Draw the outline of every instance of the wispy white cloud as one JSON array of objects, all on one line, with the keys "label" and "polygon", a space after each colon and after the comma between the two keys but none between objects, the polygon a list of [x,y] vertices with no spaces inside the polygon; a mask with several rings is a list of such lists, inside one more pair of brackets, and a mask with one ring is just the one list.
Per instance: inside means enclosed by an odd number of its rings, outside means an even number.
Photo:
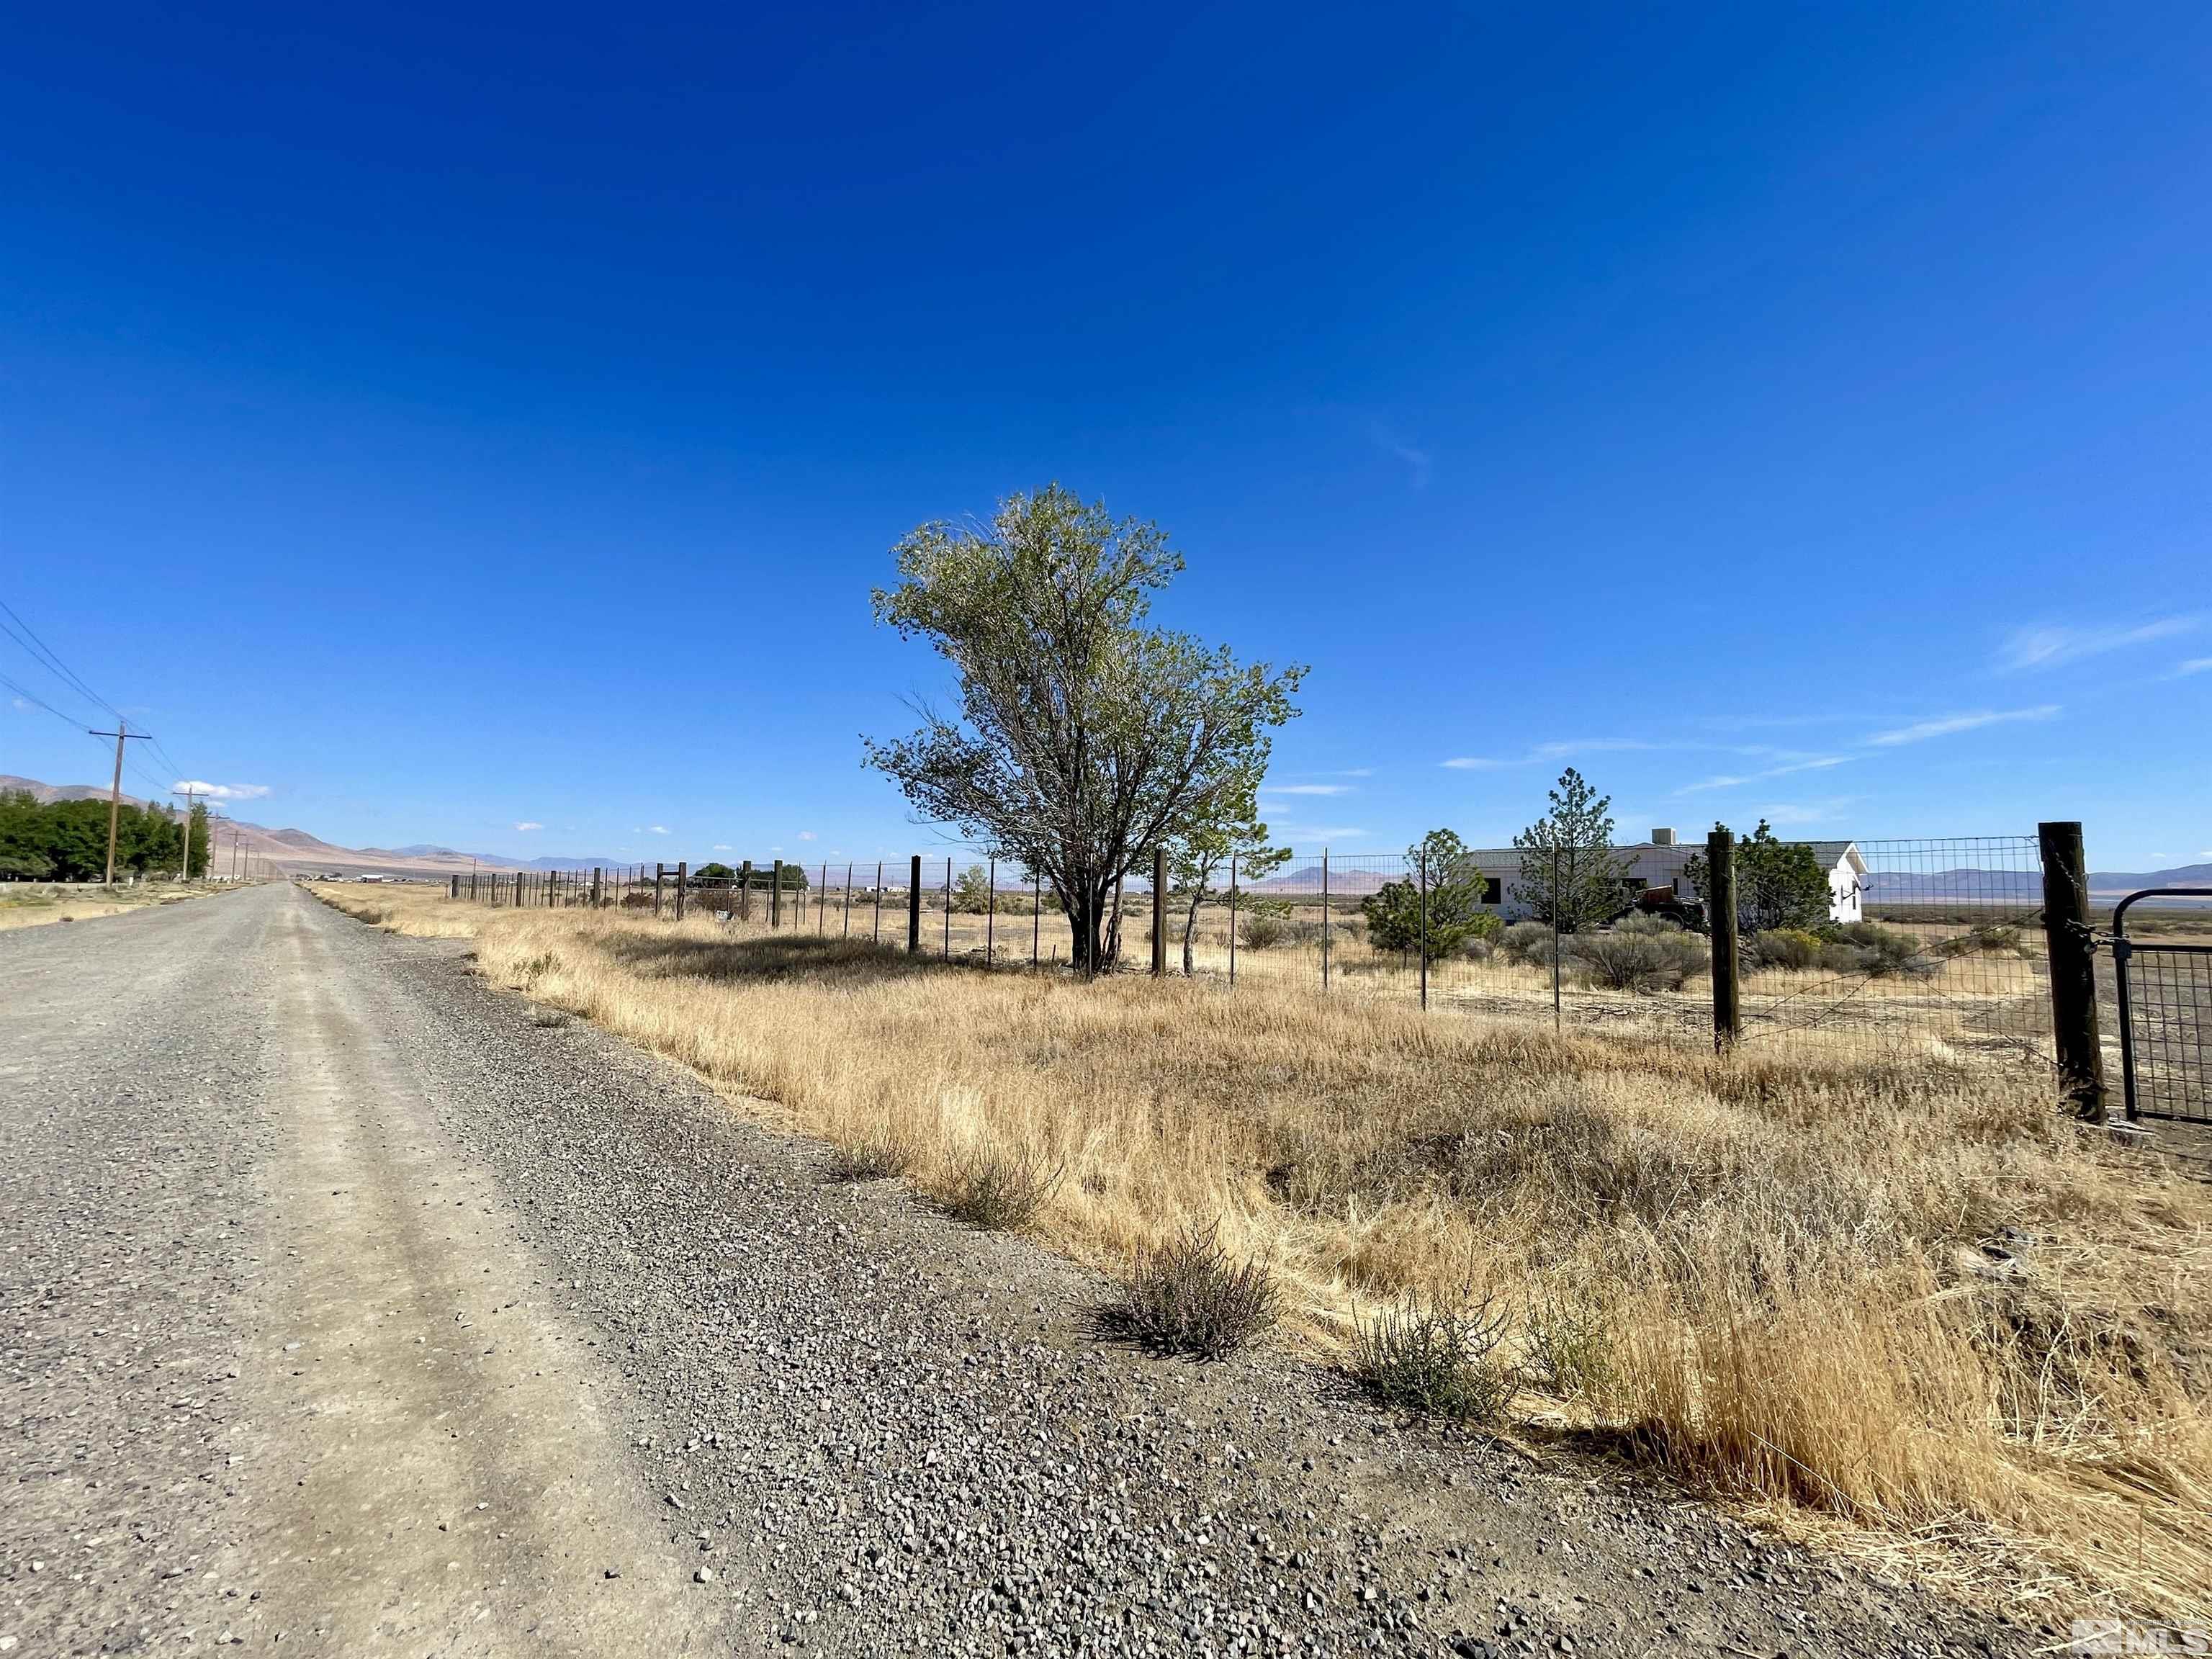
[{"label": "wispy white cloud", "polygon": [[2184,678],[2212,671],[2212,657],[2203,657],[2185,660],[2179,665],[2167,678]]},{"label": "wispy white cloud", "polygon": [[713,845],[711,850],[717,852],[730,852],[736,849],[730,844],[717,843]]},{"label": "wispy white cloud", "polygon": [[1308,825],[1282,825],[1273,831],[1275,838],[1296,843],[1312,843],[1366,838],[1373,833],[1365,828],[1352,826]]},{"label": "wispy white cloud", "polygon": [[1263,785],[1262,793],[1271,797],[1335,797],[1352,793],[1352,786],[1338,784]]},{"label": "wispy white cloud", "polygon": [[2020,628],[2008,635],[1998,652],[1997,667],[2006,672],[2051,666],[2191,632],[2199,627],[2202,618],[2194,614],[2170,616],[2136,625],[2117,624],[2087,628],[2050,625]]},{"label": "wispy white cloud", "polygon": [[1538,764],[1589,753],[1649,751],[1682,745],[1661,744],[1644,739],[1624,738],[1596,738],[1549,742],[1534,745],[1516,757],[1455,757],[1439,763],[1447,769],[1483,770]]},{"label": "wispy white cloud", "polygon": [[522,821],[515,823],[513,828],[519,832],[527,832],[539,830],[544,827],[543,823],[536,821]]},{"label": "wispy white cloud", "polygon": [[657,836],[665,836],[671,833],[665,826],[655,824],[647,827],[642,833],[647,833]]},{"label": "wispy white cloud", "polygon": [[1824,770],[1847,763],[1854,757],[1848,756],[1820,756],[1796,761],[1739,775],[1718,775],[1675,789],[1672,793],[1675,797],[1736,787],[1751,782],[1810,771]]},{"label": "wispy white cloud", "polygon": [[171,793],[179,794],[190,793],[201,795],[215,800],[250,800],[264,798],[270,793],[270,787],[255,785],[224,785],[197,780],[179,780],[171,785]]},{"label": "wispy white cloud", "polygon": [[799,841],[811,842],[817,839],[816,832],[809,831],[800,831],[798,836]]},{"label": "wispy white cloud", "polygon": [[1406,441],[1379,422],[1372,422],[1370,430],[1370,440],[1380,451],[1402,462],[1407,466],[1412,487],[1417,490],[1425,488],[1431,476],[1433,456],[1430,451]]},{"label": "wispy white cloud", "polygon": [[15,709],[27,712],[32,710],[34,706],[27,700],[21,696],[11,698],[11,706]]},{"label": "wispy white cloud", "polygon": [[1931,718],[1870,735],[1864,741],[1877,747],[1906,744],[1998,724],[2040,720],[2051,718],[2060,713],[2060,705],[2048,704],[2026,708],[2001,711],[1984,710]]}]

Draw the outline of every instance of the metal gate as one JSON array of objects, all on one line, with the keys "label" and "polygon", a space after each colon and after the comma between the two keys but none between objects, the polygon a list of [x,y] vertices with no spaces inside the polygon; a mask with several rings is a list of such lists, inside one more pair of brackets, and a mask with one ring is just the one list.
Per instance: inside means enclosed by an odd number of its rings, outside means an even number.
[{"label": "metal gate", "polygon": [[2126,1115],[2130,1121],[2143,1117],[2212,1123],[2212,944],[2154,942],[2128,939],[2125,930],[2129,908],[2144,899],[2212,899],[2212,888],[2153,890],[2130,894],[2113,910],[2112,939]]}]

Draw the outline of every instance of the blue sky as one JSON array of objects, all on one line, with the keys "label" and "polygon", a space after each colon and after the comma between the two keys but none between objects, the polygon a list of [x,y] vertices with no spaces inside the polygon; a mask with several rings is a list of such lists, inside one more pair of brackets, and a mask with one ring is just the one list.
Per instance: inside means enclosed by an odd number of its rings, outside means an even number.
[{"label": "blue sky", "polygon": [[[1817,836],[2004,833],[2079,816],[2106,869],[2212,855],[2212,592],[2205,536],[2212,496],[2212,10],[2147,3],[2112,8],[931,8],[659,10],[45,8],[15,17],[0,74],[0,594],[98,691],[163,739],[132,778],[267,791],[234,810],[354,844],[427,841],[516,854],[877,856],[931,843],[858,755],[940,681],[932,658],[871,625],[867,599],[902,531],[1054,479],[1170,528],[1190,563],[1159,615],[1255,657],[1310,663],[1303,714],[1278,743],[1271,821],[1301,846],[1390,851],[1436,823],[1491,842],[1527,823],[1566,762],[1612,793],[1625,830],[1757,819]],[[0,772],[104,780],[98,744],[0,696]],[[3,637],[0,673],[72,716],[94,712]]]}]

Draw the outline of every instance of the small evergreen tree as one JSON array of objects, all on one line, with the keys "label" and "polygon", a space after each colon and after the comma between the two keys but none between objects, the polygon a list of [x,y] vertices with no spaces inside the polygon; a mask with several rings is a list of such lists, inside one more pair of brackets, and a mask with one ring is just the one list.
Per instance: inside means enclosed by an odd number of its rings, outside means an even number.
[{"label": "small evergreen tree", "polygon": [[1622,909],[1625,864],[1611,851],[1614,835],[1609,796],[1600,796],[1573,767],[1568,767],[1549,794],[1550,811],[1513,838],[1522,856],[1512,896],[1533,920],[1556,925],[1563,933],[1601,925]]},{"label": "small evergreen tree", "polygon": [[[1751,933],[1786,929],[1811,930],[1829,921],[1832,898],[1828,878],[1812,848],[1805,842],[1780,841],[1763,817],[1752,836],[1738,842],[1735,853],[1738,931]],[[1686,859],[1683,871],[1695,890],[1710,909],[1709,864],[1703,854]]]},{"label": "small evergreen tree", "polygon": [[[1431,961],[1460,953],[1472,939],[1489,937],[1501,927],[1498,917],[1482,904],[1487,880],[1471,851],[1452,830],[1439,828],[1407,849],[1407,862],[1414,872],[1408,878],[1389,883],[1362,901],[1361,909],[1369,924],[1369,939],[1379,949],[1407,951],[1421,949],[1425,917],[1426,953]],[[1425,865],[1426,893],[1421,892]]]}]

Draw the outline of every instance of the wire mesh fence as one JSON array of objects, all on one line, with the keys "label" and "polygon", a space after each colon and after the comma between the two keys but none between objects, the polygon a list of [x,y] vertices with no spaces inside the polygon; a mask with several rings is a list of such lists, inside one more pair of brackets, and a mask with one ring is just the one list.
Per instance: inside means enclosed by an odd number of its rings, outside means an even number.
[{"label": "wire mesh fence", "polygon": [[[2212,890],[2190,889],[2170,894],[2136,894],[2116,907],[2109,943],[2115,960],[2113,1024],[2122,1057],[2123,1095],[2127,1118],[2212,1124],[2212,910],[2204,907]],[[2138,907],[2163,897],[2169,908],[2155,915]]]},{"label": "wire mesh fence", "polygon": [[[1565,852],[1451,847],[1441,855],[1292,852],[1262,878],[1248,882],[1233,861],[1167,892],[1163,915],[1166,969],[1238,985],[1273,985],[1704,1050],[1715,1042],[1711,927],[1703,846],[1654,842]],[[1737,851],[1739,1041],[1745,1045],[2049,1061],[2052,1047],[2040,855],[2033,836],[1789,842],[1791,883],[1769,882],[1748,843]],[[712,918],[726,928],[871,942],[994,968],[1065,969],[1074,957],[1069,928],[1052,886],[1013,862],[955,848],[912,860],[781,862],[509,873],[457,882],[457,896],[493,904],[590,905]],[[1120,965],[1139,969],[1152,961],[1154,908],[1149,881],[1127,878],[1109,915]]]}]

